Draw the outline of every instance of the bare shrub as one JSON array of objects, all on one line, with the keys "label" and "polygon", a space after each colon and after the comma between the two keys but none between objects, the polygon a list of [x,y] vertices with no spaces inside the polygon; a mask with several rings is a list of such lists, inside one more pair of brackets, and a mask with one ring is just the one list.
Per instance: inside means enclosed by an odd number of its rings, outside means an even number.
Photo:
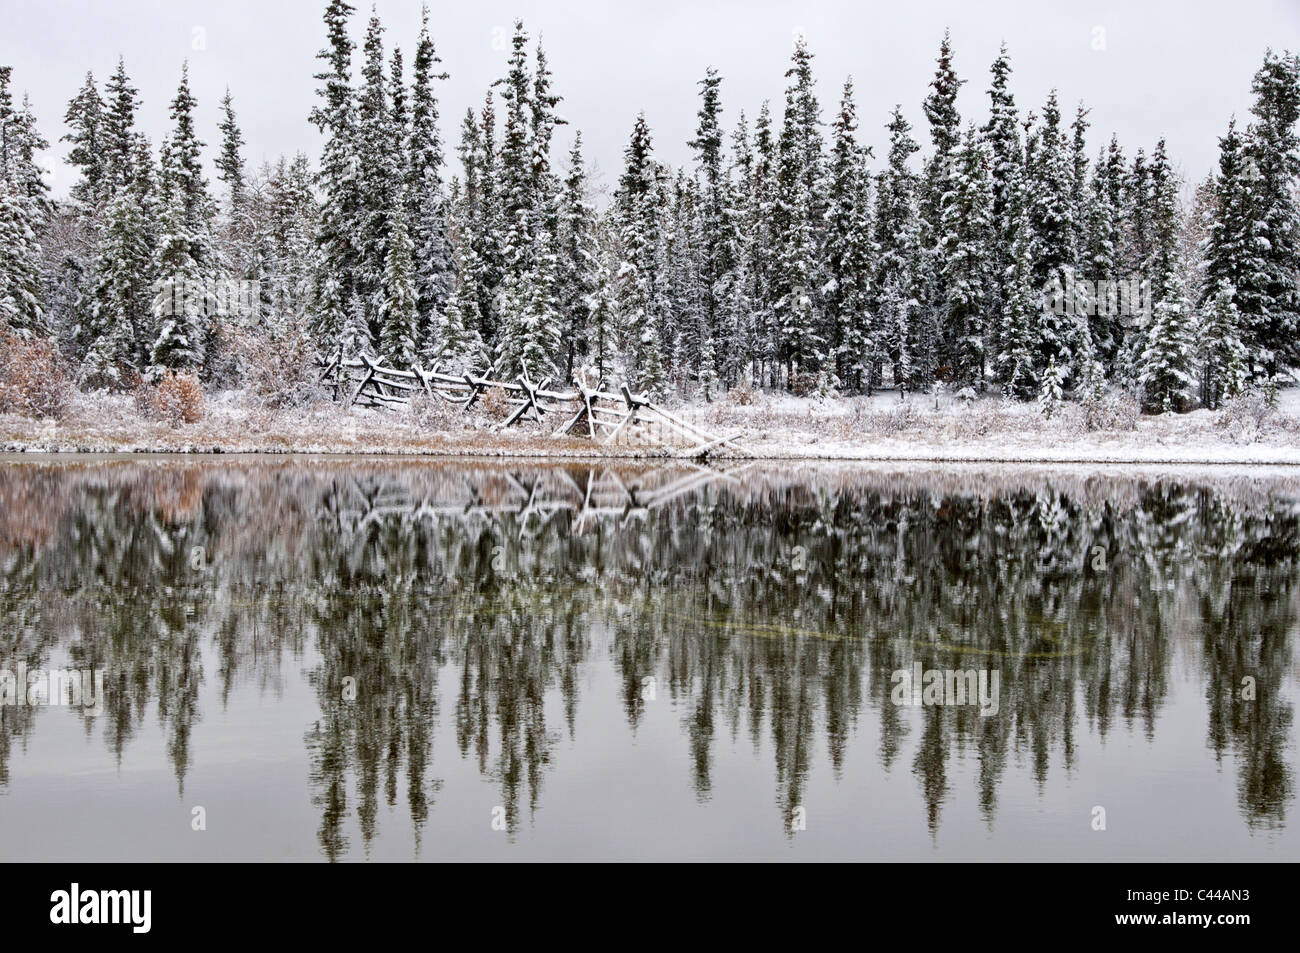
[{"label": "bare shrub", "polygon": [[753,387],[748,376],[742,376],[735,386],[726,392],[726,400],[735,406],[751,406],[757,402],[758,394]]},{"label": "bare shrub", "polygon": [[1225,402],[1217,420],[1218,426],[1229,431],[1235,437],[1243,437],[1253,439],[1275,413],[1268,396],[1257,391],[1252,391],[1230,399]]},{"label": "bare shrub", "polygon": [[869,415],[866,419],[867,425],[872,431],[889,435],[894,435],[916,426],[921,419],[913,401],[903,400],[891,408]]},{"label": "bare shrub", "polygon": [[155,386],[141,380],[136,385],[133,394],[137,409],[145,419],[161,421],[175,428],[184,423],[196,423],[204,417],[205,403],[202,386],[196,375],[167,371]]},{"label": "bare shrub", "polygon": [[45,339],[26,340],[11,332],[0,331],[0,412],[13,413],[35,418],[48,417],[60,419],[67,415],[74,391],[54,343]]},{"label": "bare shrub", "polygon": [[790,392],[795,396],[803,397],[816,395],[819,391],[819,374],[804,372],[790,375],[789,386]]},{"label": "bare shrub", "polygon": [[1108,393],[1097,399],[1086,398],[1081,404],[1085,429],[1092,432],[1103,431],[1131,431],[1136,430],[1141,411],[1140,403],[1128,393]]},{"label": "bare shrub", "polygon": [[496,424],[503,423],[512,409],[506,392],[503,388],[493,387],[484,391],[475,405],[480,412],[481,416],[485,417],[489,423]]},{"label": "bare shrub", "polygon": [[961,407],[952,415],[953,427],[953,435],[959,437],[980,437],[1007,432],[1010,428],[1009,416],[1000,400],[968,401],[963,398]]},{"label": "bare shrub", "polygon": [[320,369],[316,363],[316,353],[306,328],[300,324],[293,324],[279,334],[243,329],[233,329],[224,333],[228,350],[235,355],[244,387],[251,398],[263,408],[281,409],[305,406],[327,398],[326,388],[320,383]]}]

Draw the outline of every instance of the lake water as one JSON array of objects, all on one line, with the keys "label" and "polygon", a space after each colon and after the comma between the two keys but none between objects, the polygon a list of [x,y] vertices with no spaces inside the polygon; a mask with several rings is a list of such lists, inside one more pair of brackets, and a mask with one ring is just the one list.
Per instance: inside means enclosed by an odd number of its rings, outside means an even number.
[{"label": "lake water", "polygon": [[902,468],[756,464],[713,468],[315,458],[43,458],[0,456],[0,667],[11,690],[0,708],[0,856],[7,860],[526,860],[541,859],[1044,860],[1300,860],[1294,827],[1299,613],[1300,477],[1272,471],[1019,470],[967,467]]}]

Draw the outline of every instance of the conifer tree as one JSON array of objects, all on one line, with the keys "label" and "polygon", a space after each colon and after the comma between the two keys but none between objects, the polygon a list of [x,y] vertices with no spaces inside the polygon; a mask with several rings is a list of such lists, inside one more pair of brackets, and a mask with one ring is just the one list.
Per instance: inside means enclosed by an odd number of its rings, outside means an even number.
[{"label": "conifer tree", "polygon": [[890,145],[886,169],[880,174],[876,193],[875,242],[877,249],[876,286],[882,293],[889,292],[891,300],[880,305],[882,324],[882,344],[894,366],[894,384],[909,391],[928,388],[935,361],[934,347],[937,343],[928,332],[933,328],[919,319],[921,247],[917,206],[917,177],[908,166],[909,158],[920,148],[910,135],[910,126],[896,105],[889,124]]},{"label": "conifer tree", "polygon": [[119,58],[117,68],[106,84],[105,91],[106,111],[103,124],[102,142],[104,174],[109,184],[108,191],[130,186],[135,178],[136,133],[134,127],[136,113],[140,104],[136,88],[131,85],[126,73],[123,59]]},{"label": "conifer tree", "polygon": [[989,171],[991,160],[988,150],[972,125],[953,157],[954,172],[953,181],[941,203],[939,259],[940,286],[946,290],[942,312],[953,381],[965,385],[983,383],[986,351],[985,309],[991,296],[994,276],[991,272],[992,205],[993,195]]},{"label": "conifer tree", "polygon": [[50,330],[42,299],[43,252],[38,237],[48,217],[48,201],[36,153],[48,145],[37,132],[30,108],[25,102],[21,112],[14,109],[10,89],[11,67],[0,67],[0,321],[24,337],[47,335]]},{"label": "conifer tree", "polygon": [[1123,276],[1122,267],[1123,231],[1122,224],[1125,159],[1116,137],[1112,136],[1108,148],[1099,155],[1094,167],[1086,216],[1086,248],[1082,261],[1085,276],[1096,283],[1097,292],[1089,307],[1091,337],[1099,360],[1106,366],[1112,365],[1120,347],[1124,326],[1119,312],[1118,283]]},{"label": "conifer tree", "polygon": [[214,283],[220,268],[211,232],[213,209],[202,170],[201,151],[203,144],[197,137],[194,119],[196,102],[190,90],[187,65],[183,68],[181,82],[169,112],[175,127],[163,146],[159,183],[162,203],[162,229],[158,244],[155,273],[159,284],[152,308],[157,327],[149,363],[160,367],[193,370],[203,366],[212,329],[210,321],[216,311]]},{"label": "conifer tree", "polygon": [[357,260],[358,194],[356,144],[356,120],[351,83],[351,56],[354,46],[347,33],[348,20],[354,9],[346,0],[331,0],[324,15],[328,45],[316,55],[327,65],[316,77],[322,84],[317,91],[322,100],[311,112],[311,121],[325,137],[318,178],[322,199],[317,237],[318,267],[315,280],[313,324],[318,346],[333,353],[355,347],[355,333],[348,342],[343,341],[344,330],[352,323],[355,285],[353,273]]},{"label": "conifer tree", "polygon": [[105,133],[105,105],[98,91],[93,73],[87,72],[83,85],[76,96],[69,102],[64,121],[71,131],[62,138],[71,145],[66,161],[80,170],[80,177],[70,191],[70,196],[88,210],[98,209],[109,195],[108,172],[103,140]]},{"label": "conifer tree", "polygon": [[777,152],[776,186],[773,213],[773,236],[777,254],[773,278],[773,329],[776,335],[777,357],[785,366],[787,385],[793,385],[793,374],[817,369],[824,354],[820,300],[821,224],[824,219],[825,199],[821,192],[822,162],[822,141],[819,129],[820,111],[813,89],[810,53],[802,36],[796,42],[787,78],[785,113]]},{"label": "conifer tree", "polygon": [[1023,151],[1020,138],[1017,109],[1009,85],[1011,70],[1007,49],[1004,43],[991,68],[992,81],[988,92],[990,103],[989,120],[981,131],[991,157],[990,178],[992,193],[993,233],[990,240],[991,270],[994,280],[988,311],[995,315],[1003,314],[1009,297],[1008,288],[1014,262],[1011,247],[1015,223],[1013,206],[1015,189],[1023,163]]},{"label": "conifer tree", "polygon": [[920,193],[922,268],[921,286],[924,297],[922,308],[929,313],[928,320],[944,329],[942,340],[937,342],[941,350],[943,363],[952,364],[957,358],[955,351],[958,345],[944,321],[949,293],[946,281],[947,269],[944,250],[951,247],[955,239],[944,231],[944,202],[954,193],[957,174],[955,160],[961,137],[956,99],[962,83],[953,70],[949,33],[945,31],[937,61],[938,65],[923,107],[930,129],[934,150],[925,167]]},{"label": "conifer tree", "polygon": [[592,347],[589,325],[599,281],[600,259],[596,216],[587,196],[588,183],[582,155],[582,137],[580,132],[575,134],[569,157],[569,171],[565,180],[561,206],[558,276],[559,306],[564,324],[563,337],[563,377],[570,381]]},{"label": "conifer tree", "polygon": [[384,278],[393,228],[393,216],[398,207],[395,200],[406,166],[404,149],[391,107],[390,90],[384,73],[383,26],[377,16],[371,15],[363,44],[364,58],[361,87],[358,92],[356,149],[357,155],[358,250],[354,279],[374,341],[383,336],[378,312],[384,301]]},{"label": "conifer tree", "polygon": [[625,153],[625,166],[614,198],[621,260],[615,271],[616,293],[618,303],[621,347],[625,357],[625,373],[636,386],[648,392],[657,392],[664,386],[666,374],[659,335],[657,303],[660,260],[657,254],[661,243],[657,165],[653,156],[651,136],[644,114],[639,114]]},{"label": "conifer tree", "polygon": [[1196,384],[1193,372],[1194,348],[1190,311],[1187,300],[1175,294],[1156,304],[1140,361],[1139,381],[1144,409],[1151,413],[1183,412],[1189,409]]},{"label": "conifer tree", "polygon": [[[438,101],[432,83],[448,79],[447,72],[434,72],[440,62],[428,30],[428,12],[426,6],[422,12],[422,25],[414,59],[408,168],[406,173],[407,213],[414,253],[419,339],[425,342],[426,349],[437,349],[437,338],[443,333],[444,313],[453,280],[452,250],[448,242],[447,207],[442,185],[443,146],[438,124]],[[478,332],[477,306],[474,308],[473,331]]]},{"label": "conifer tree", "polygon": [[1200,369],[1200,398],[1203,405],[1210,409],[1218,409],[1224,400],[1244,391],[1247,381],[1247,352],[1240,340],[1238,328],[1239,316],[1233,297],[1233,289],[1225,282],[1201,310],[1198,335],[1198,358]]},{"label": "conifer tree", "polygon": [[409,369],[418,363],[420,350],[417,300],[412,253],[413,247],[407,228],[405,216],[405,192],[399,189],[391,219],[391,231],[383,285],[383,298],[379,312],[379,322],[382,332],[380,355],[386,365]]},{"label": "conifer tree", "polygon": [[230,201],[232,209],[237,208],[242,201],[245,184],[244,163],[242,153],[244,142],[243,137],[238,125],[229,88],[221,102],[222,120],[219,126],[222,137],[221,149],[216,162],[219,179],[225,183],[229,191]]},{"label": "conifer tree", "polygon": [[855,390],[870,388],[870,371],[874,357],[874,337],[870,311],[872,251],[869,202],[869,178],[865,163],[868,152],[856,141],[857,123],[851,77],[845,83],[840,109],[835,124],[829,176],[825,250],[827,275],[825,288],[827,352],[833,359],[835,376],[843,384]]},{"label": "conifer tree", "polygon": [[1253,233],[1261,271],[1259,311],[1251,314],[1254,356],[1264,378],[1272,381],[1284,367],[1300,365],[1300,203],[1296,189],[1300,168],[1300,55],[1276,53],[1269,49],[1251,84],[1256,100],[1250,109],[1254,117],[1246,147],[1250,186]]},{"label": "conifer tree", "polygon": [[[724,168],[723,135],[720,120],[722,112],[719,91],[722,79],[715,68],[710,67],[701,81],[701,104],[695,138],[688,143],[695,151],[702,192],[701,211],[702,256],[701,260],[702,304],[707,338],[720,338],[723,333],[723,309],[729,296],[734,264],[728,226],[726,181]],[[727,362],[727,356],[715,354],[715,358]],[[717,342],[725,347],[729,342]]]},{"label": "conifer tree", "polygon": [[1013,183],[1010,209],[1012,216],[1012,264],[1006,285],[1001,317],[1001,329],[996,359],[996,379],[1006,395],[1022,399],[1032,398],[1041,388],[1038,372],[1038,326],[1042,304],[1042,294],[1035,281],[1032,250],[1033,235],[1024,183]]}]

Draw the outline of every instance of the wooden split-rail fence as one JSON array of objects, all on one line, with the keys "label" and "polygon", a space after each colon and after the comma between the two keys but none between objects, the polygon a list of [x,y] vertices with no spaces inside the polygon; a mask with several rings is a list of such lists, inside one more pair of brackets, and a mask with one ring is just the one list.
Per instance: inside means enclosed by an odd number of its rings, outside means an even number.
[{"label": "wooden split-rail fence", "polygon": [[356,405],[395,409],[408,406],[412,397],[420,393],[459,405],[467,413],[485,394],[495,389],[503,393],[511,412],[498,427],[502,430],[530,419],[546,425],[549,420],[559,421],[553,436],[582,436],[607,445],[640,443],[659,446],[681,457],[703,457],[711,454],[753,457],[752,453],[736,442],[740,434],[716,435],[676,415],[642,395],[633,394],[625,383],[615,392],[606,389],[603,382],[589,388],[581,379],[572,390],[555,390],[550,380],[535,384],[524,375],[513,381],[494,380],[474,373],[444,373],[437,363],[429,370],[416,366],[408,370],[387,367],[364,355],[349,359],[333,359],[327,364],[320,380],[333,385],[336,399],[345,399]]}]

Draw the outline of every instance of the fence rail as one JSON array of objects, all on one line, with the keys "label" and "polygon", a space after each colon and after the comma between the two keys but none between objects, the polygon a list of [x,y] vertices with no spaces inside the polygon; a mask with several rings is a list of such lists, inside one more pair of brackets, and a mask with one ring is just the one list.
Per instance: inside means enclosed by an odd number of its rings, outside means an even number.
[{"label": "fence rail", "polygon": [[512,381],[495,380],[483,375],[443,372],[438,362],[429,370],[416,365],[409,370],[385,366],[364,355],[353,358],[331,360],[326,364],[320,380],[333,385],[336,399],[345,399],[356,405],[392,409],[406,407],[416,393],[460,405],[465,413],[485,394],[495,389],[503,393],[511,412],[498,426],[500,431],[529,419],[545,424],[545,415],[561,421],[552,436],[583,436],[605,445],[637,443],[662,447],[680,458],[702,458],[712,454],[752,457],[752,453],[736,442],[740,434],[717,435],[685,420],[623,384],[615,392],[604,388],[603,381],[592,388],[580,381],[567,390],[554,389],[550,380],[534,383],[524,375]]}]

